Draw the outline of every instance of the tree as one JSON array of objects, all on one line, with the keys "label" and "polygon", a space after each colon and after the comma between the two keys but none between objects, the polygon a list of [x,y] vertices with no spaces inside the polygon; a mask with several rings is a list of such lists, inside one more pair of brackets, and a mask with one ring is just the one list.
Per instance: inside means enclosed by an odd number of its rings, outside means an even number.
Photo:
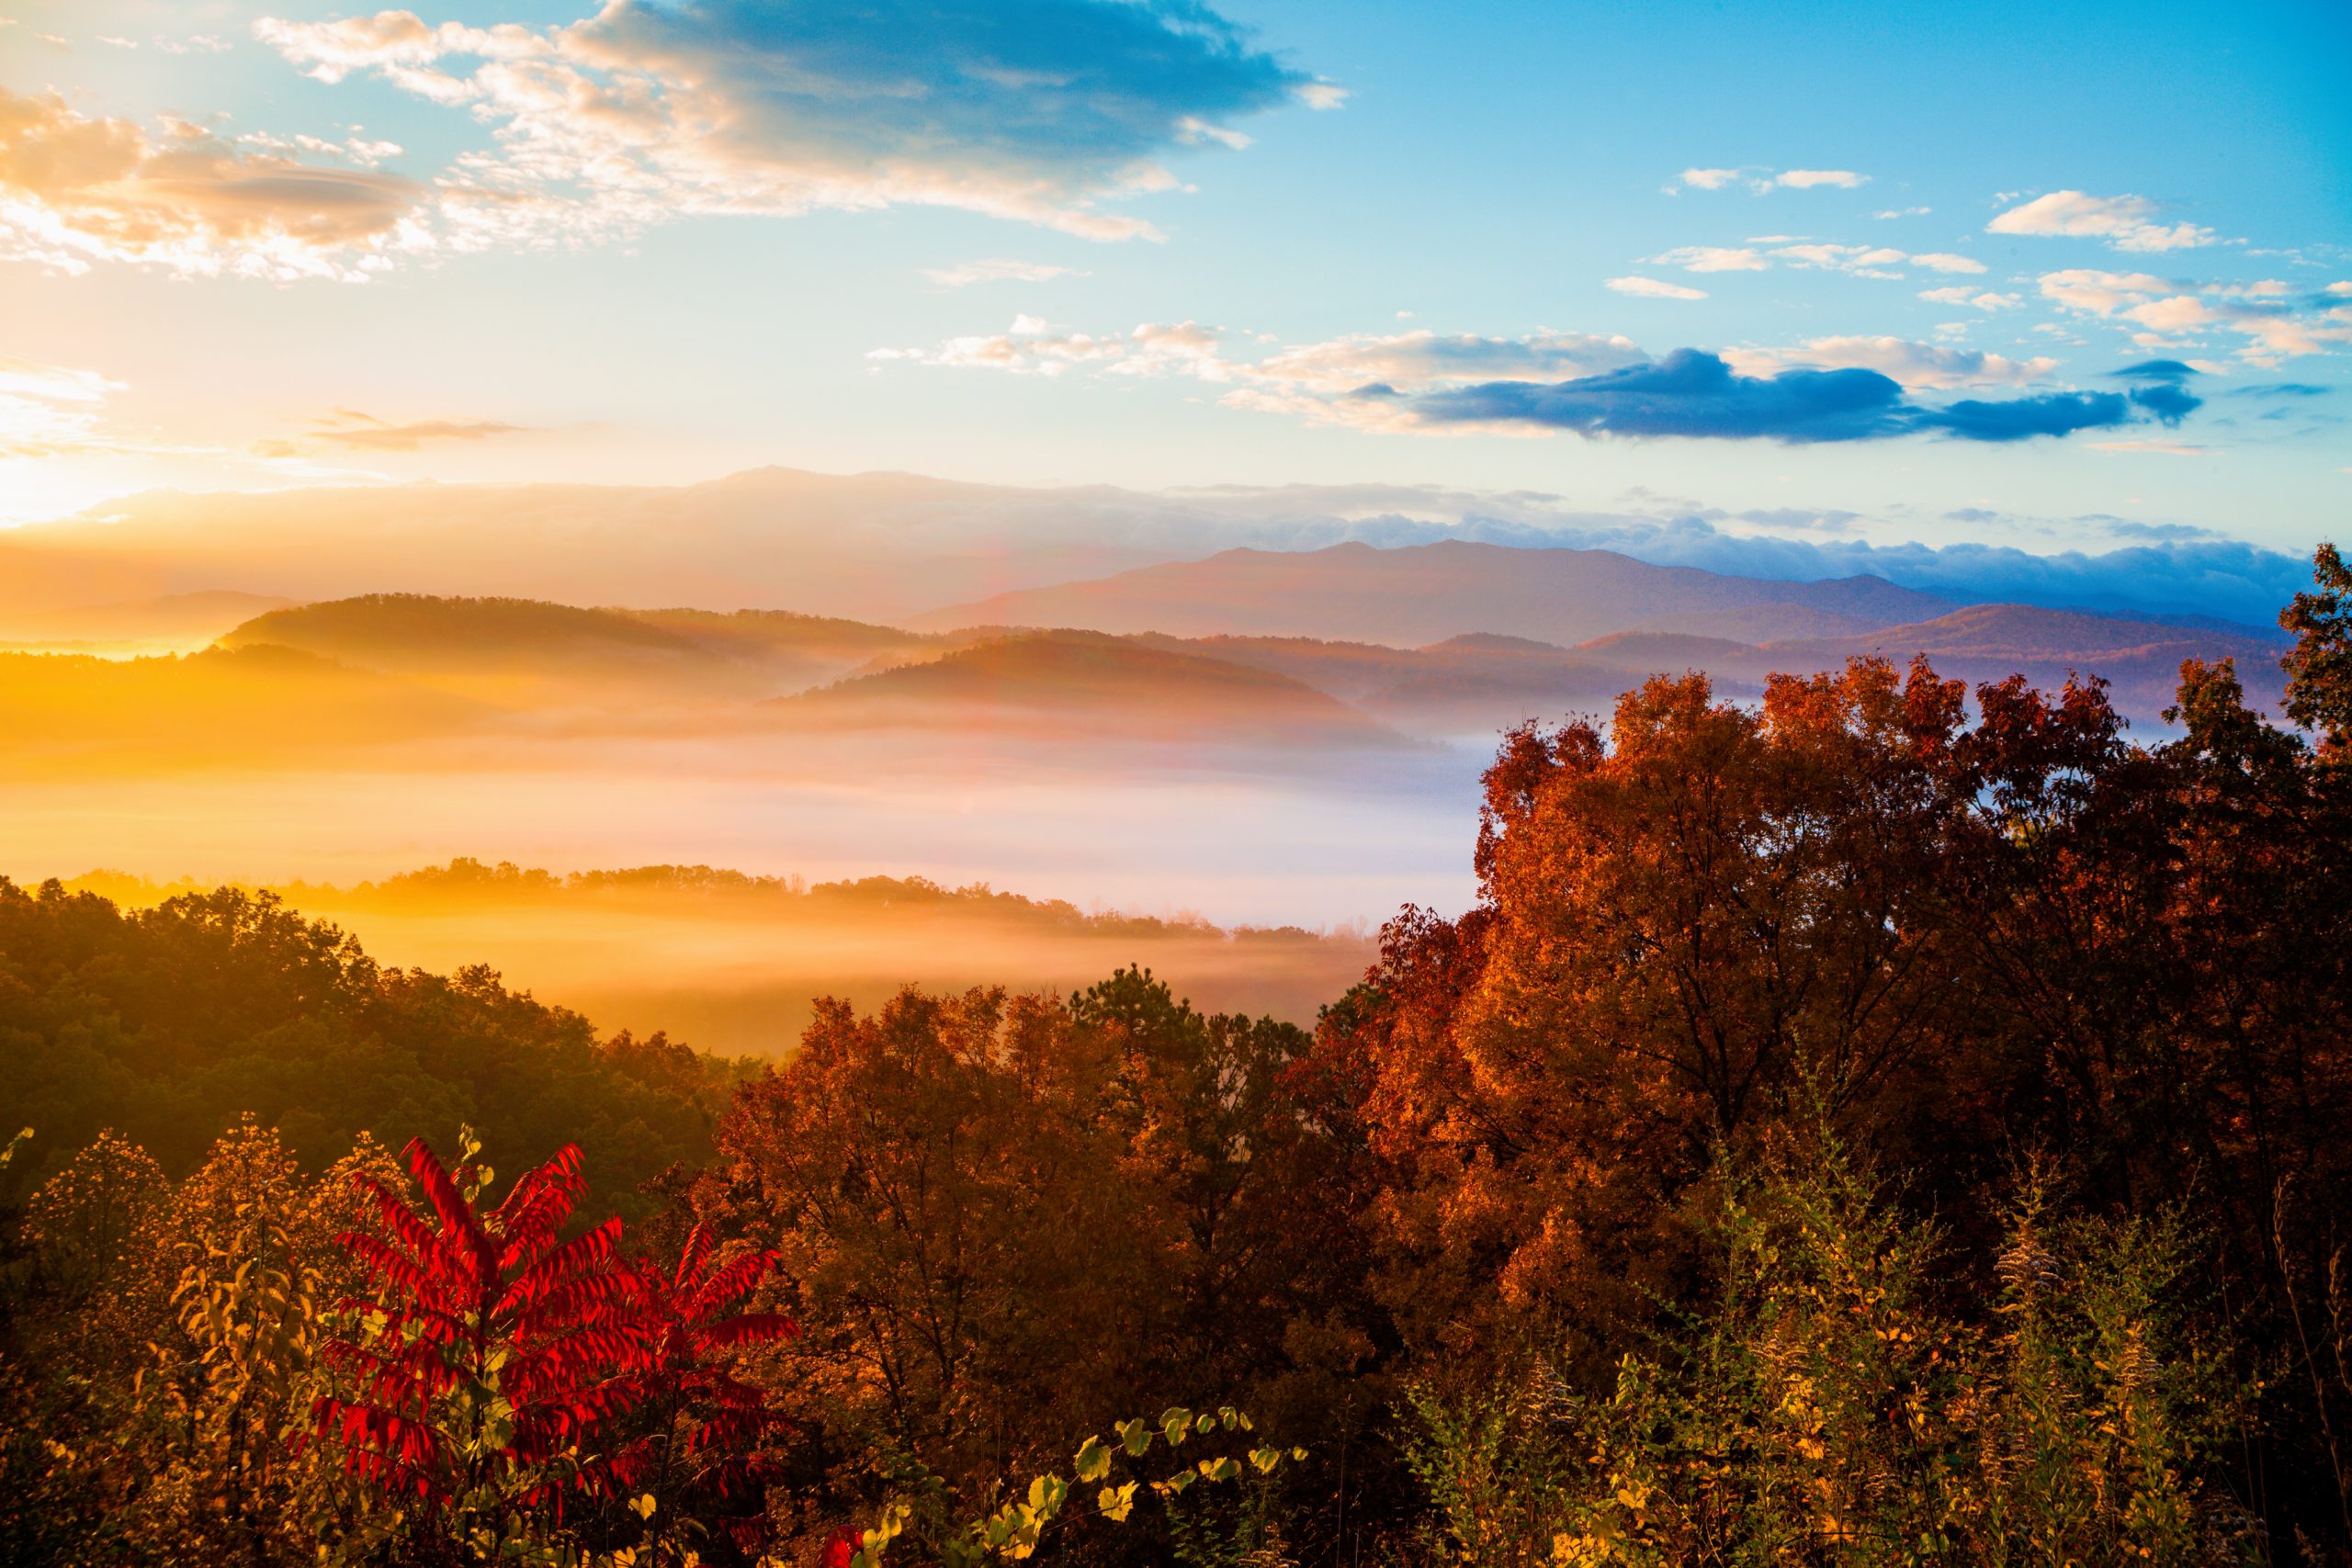
[{"label": "tree", "polygon": [[601,1466],[600,1478],[630,1498],[645,1527],[639,1559],[650,1568],[689,1561],[684,1539],[722,1533],[736,1546],[749,1549],[766,1535],[763,1488],[781,1472],[776,1461],[758,1450],[777,1419],[761,1389],[739,1377],[734,1358],[743,1351],[788,1340],[799,1332],[794,1320],[776,1313],[730,1313],[758,1287],[777,1260],[773,1250],[741,1251],[719,1264],[709,1232],[699,1224],[692,1229],[674,1270],[649,1261],[638,1270],[638,1285],[651,1336],[633,1377],[634,1416],[623,1444]]},{"label": "tree", "polygon": [[656,1335],[619,1260],[620,1221],[608,1220],[566,1240],[561,1233],[584,1189],[576,1145],[522,1175],[494,1210],[479,1206],[494,1176],[469,1134],[453,1173],[418,1139],[404,1151],[424,1213],[371,1177],[359,1180],[374,1209],[372,1226],[340,1238],[374,1277],[375,1295],[345,1302],[349,1325],[324,1344],[323,1360],[345,1380],[343,1389],[320,1396],[312,1412],[316,1437],[340,1450],[345,1470],[388,1504],[413,1510],[396,1517],[414,1554],[489,1562],[545,1544],[561,1526],[566,1506],[598,1483],[594,1443],[642,1397]]},{"label": "tree", "polygon": [[2289,678],[2286,701],[2287,715],[2298,725],[2319,735],[2328,754],[2338,757],[2352,741],[2352,572],[2333,543],[2323,543],[2314,553],[2315,590],[2298,593],[2279,618],[2281,627],[2296,636],[2296,646],[2281,660]]}]

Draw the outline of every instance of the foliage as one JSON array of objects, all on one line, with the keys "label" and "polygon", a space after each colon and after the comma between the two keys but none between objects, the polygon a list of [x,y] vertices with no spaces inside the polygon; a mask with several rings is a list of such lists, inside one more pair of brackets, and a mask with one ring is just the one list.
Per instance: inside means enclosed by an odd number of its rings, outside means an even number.
[{"label": "foliage", "polygon": [[2190,1239],[2176,1219],[2109,1221],[2062,1215],[2034,1177],[2007,1217],[1992,1321],[1957,1319],[1934,1300],[1955,1258],[1936,1226],[1903,1219],[1833,1138],[1777,1153],[1759,1173],[1734,1180],[1708,1232],[1715,1290],[1644,1351],[1625,1355],[1607,1392],[1578,1393],[1540,1359],[1514,1377],[1449,1397],[1427,1383],[1415,1388],[1408,1458],[1439,1509],[1446,1552],[1482,1564],[2143,1562],[2186,1565],[2256,1560],[2258,1541],[2244,1512],[2203,1475],[2243,1413],[2180,1292]]},{"label": "foliage", "polygon": [[[1868,660],[1728,704],[1695,675],[1627,693],[1611,722],[1514,732],[1487,774],[1475,905],[1455,919],[1408,909],[1316,1030],[1199,1011],[1138,968],[1068,996],[902,993],[871,1015],[826,1000],[796,1055],[726,1093],[725,1073],[662,1036],[607,1041],[474,969],[448,978],[378,968],[342,931],[228,891],[130,916],[101,900],[0,884],[0,1033],[17,1139],[0,1168],[0,1560],[42,1564],[549,1562],[604,1567],[1052,1560],[1078,1568],[1272,1568],[1297,1561],[1532,1563],[2342,1563],[2352,1542],[2352,1308],[2342,1216],[2352,1209],[2352,770],[2344,767],[2344,566],[2323,550],[2317,589],[2290,608],[2289,730],[2251,709],[2233,665],[2184,666],[2168,737],[2135,743],[2095,682],[1958,684]],[[499,1198],[469,1134],[452,1169],[429,1151],[486,1105],[512,1113],[529,1169]],[[632,1229],[581,1222],[586,1148],[624,1175]],[[398,1166],[367,1131],[420,1136]]]},{"label": "foliage", "polygon": [[[1113,1441],[1091,1435],[1074,1454],[1069,1478],[1052,1472],[1035,1476],[1015,1495],[977,1519],[956,1521],[943,1478],[915,1470],[913,1495],[893,1500],[876,1527],[859,1532],[844,1568],[880,1568],[894,1543],[905,1539],[947,1568],[979,1568],[991,1562],[1023,1562],[1035,1556],[1049,1535],[1087,1520],[1125,1525],[1144,1503],[1155,1500],[1171,1510],[1195,1484],[1230,1483],[1271,1475],[1286,1461],[1306,1460],[1306,1450],[1263,1446],[1188,1459],[1159,1476],[1120,1480],[1119,1472],[1136,1467],[1159,1444],[1176,1455],[1193,1437],[1251,1432],[1250,1416],[1230,1407],[1199,1413],[1175,1405],[1155,1419],[1140,1417],[1116,1422]],[[1179,1530],[1179,1540],[1198,1543],[1208,1534],[1197,1528]]]},{"label": "foliage", "polygon": [[2297,637],[2297,645],[2281,660],[2289,677],[2286,713],[2297,724],[2320,735],[2330,751],[2339,755],[2352,741],[2352,568],[2347,568],[2335,544],[2320,545],[2314,558],[2315,590],[2298,593],[2279,618],[2281,626]]},{"label": "foliage", "polygon": [[0,1118],[40,1132],[0,1179],[0,1200],[30,1190],[107,1126],[147,1150],[175,1178],[195,1168],[214,1135],[251,1111],[313,1172],[348,1148],[363,1130],[395,1147],[418,1133],[447,1141],[462,1123],[496,1124],[534,1161],[575,1138],[596,1151],[600,1174],[626,1213],[642,1213],[635,1188],[673,1165],[704,1157],[732,1071],[663,1040],[598,1042],[585,1019],[506,989],[485,965],[445,976],[378,965],[346,932],[302,919],[271,895],[224,890],[177,897],[153,909],[132,912],[51,883],[31,893],[0,878],[0,1049],[16,1066],[0,1089]]}]

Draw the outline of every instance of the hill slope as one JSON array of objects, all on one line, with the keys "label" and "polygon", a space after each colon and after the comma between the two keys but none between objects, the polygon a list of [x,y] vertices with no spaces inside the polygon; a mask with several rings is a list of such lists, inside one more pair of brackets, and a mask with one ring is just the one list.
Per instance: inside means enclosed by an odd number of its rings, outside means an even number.
[{"label": "hill slope", "polygon": [[[1657,616],[1792,606],[1801,619],[1786,633],[1816,635],[1822,613],[1871,626],[1921,620],[1949,611],[1950,603],[1871,577],[1804,583],[1729,577],[1693,569],[1655,566],[1610,551],[1515,547],[1453,540],[1386,550],[1353,542],[1307,553],[1232,549],[1196,562],[1147,567],[1099,580],[1012,592],[916,616],[910,624],[925,630],[981,623],[1083,627],[1114,633],[1151,631],[1193,637],[1218,635],[1297,636],[1418,647],[1472,631],[1568,644],[1634,627]],[[1743,641],[1783,634],[1767,616],[1742,616]]]},{"label": "hill slope", "polygon": [[653,663],[707,663],[715,658],[707,649],[672,631],[619,613],[513,598],[451,598],[394,593],[370,594],[267,612],[242,624],[220,639],[223,648],[281,645],[388,672],[470,673],[633,668]]},{"label": "hill slope", "polygon": [[1057,631],[1017,635],[984,641],[926,662],[903,665],[767,705],[789,726],[828,728],[1005,727],[1068,735],[1304,745],[1400,745],[1405,739],[1328,694],[1283,673],[1226,660],[1094,634]]}]

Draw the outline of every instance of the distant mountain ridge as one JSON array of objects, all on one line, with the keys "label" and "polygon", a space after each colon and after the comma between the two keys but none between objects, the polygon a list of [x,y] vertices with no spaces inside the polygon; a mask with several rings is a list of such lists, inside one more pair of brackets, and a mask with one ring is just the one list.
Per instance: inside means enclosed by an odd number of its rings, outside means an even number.
[{"label": "distant mountain ridge", "polygon": [[[1870,576],[1803,583],[1733,577],[1690,568],[1655,566],[1612,551],[1519,547],[1452,540],[1385,549],[1353,542],[1297,553],[1234,548],[1199,561],[1143,567],[1102,579],[1005,593],[912,617],[916,630],[977,624],[1079,627],[1117,634],[1157,632],[1176,637],[1295,636],[1417,648],[1466,633],[1498,634],[1567,646],[1640,626],[1655,617],[1731,612],[1750,643],[1782,635],[1820,635],[1825,615],[1841,630],[1928,620],[1955,608],[1951,602]],[[1780,618],[1758,613],[1787,606]]]},{"label": "distant mountain ridge", "polygon": [[1056,631],[992,637],[922,662],[912,662],[770,703],[767,708],[796,728],[983,725],[1019,728],[1050,723],[1057,729],[1092,727],[1130,739],[1155,739],[1208,744],[1398,746],[1408,740],[1320,688],[1276,671],[1213,656],[1195,647],[1174,647],[1083,632]]},{"label": "distant mountain ridge", "polygon": [[[2019,673],[2048,688],[2076,673],[2107,679],[2119,710],[2144,725],[2170,705],[2182,660],[2233,659],[2252,700],[2276,709],[2280,638],[2019,605],[1979,605],[1867,626],[1851,610],[1888,611],[1925,597],[1868,580],[1820,585],[1833,608],[1775,604],[1643,615],[1660,591],[1690,596],[1693,585],[1604,552],[1532,552],[1465,544],[1411,552],[1350,547],[1297,558],[1234,551],[1249,586],[1290,582],[1285,568],[1362,574],[1370,556],[1373,592],[1338,592],[1327,608],[1335,619],[1393,625],[1393,640],[1308,635],[1207,634],[988,625],[923,632],[779,612],[632,611],[509,600],[375,595],[268,612],[223,637],[222,649],[284,651],[448,689],[519,714],[543,705],[603,712],[610,722],[783,725],[825,731],[958,728],[1146,740],[1177,736],[1276,746],[1394,745],[1407,736],[1476,741],[1515,723],[1609,712],[1619,695],[1654,674],[1705,671],[1727,699],[1753,699],[1770,673],[1812,674],[1856,657],[1930,658],[1940,673],[1976,683]],[[1467,614],[1549,619],[1554,636],[1486,628],[1415,640],[1413,631]],[[1547,554],[1569,555],[1486,611],[1469,592],[1493,587],[1493,570]],[[1160,617],[1171,599],[1130,593],[1113,608]],[[1258,598],[1228,618],[1315,615]],[[1592,620],[1633,620],[1633,628],[1568,640]],[[1718,580],[1695,590],[1736,599],[1746,580]],[[1398,568],[1427,589],[1417,604],[1401,598]],[[1795,634],[1764,638],[1737,635],[1757,624],[1791,626]],[[1212,586],[1236,561],[1202,562]],[[1066,607],[990,602],[986,610]],[[1590,604],[1604,589],[1618,595],[1611,610]]]},{"label": "distant mountain ridge", "polygon": [[[208,493],[160,491],[112,499],[80,516],[0,530],[0,617],[228,588],[302,603],[397,588],[436,594],[522,596],[571,604],[791,609],[898,625],[928,610],[1248,547],[1275,552],[1314,551],[1348,540],[1387,548],[1456,540],[1526,549],[1601,549],[1728,576],[1806,583],[1866,573],[1962,604],[2016,602],[2139,615],[2222,615],[2262,627],[2307,580],[2306,558],[2224,538],[2083,547],[2046,556],[1992,542],[1956,548],[1860,537],[1794,537],[1646,503],[1631,510],[1587,511],[1562,495],[1402,484],[1206,485],[1155,491],[1101,485],[1022,488],[888,472],[831,474],[768,467],[684,486],[433,483]],[[1739,633],[1751,640],[1793,629],[1749,625]],[[1823,604],[1784,591],[1778,603]]]}]

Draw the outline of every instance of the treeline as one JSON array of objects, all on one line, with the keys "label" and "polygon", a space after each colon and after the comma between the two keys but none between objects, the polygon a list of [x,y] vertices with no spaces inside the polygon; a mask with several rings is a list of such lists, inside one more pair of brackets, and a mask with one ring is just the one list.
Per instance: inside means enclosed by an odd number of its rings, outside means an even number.
[{"label": "treeline", "polygon": [[363,1132],[392,1148],[417,1135],[446,1148],[463,1125],[496,1126],[509,1158],[540,1161],[569,1142],[590,1148],[590,1170],[617,1207],[642,1213],[639,1187],[673,1166],[702,1163],[741,1066],[711,1060],[662,1036],[599,1039],[585,1018],[508,990],[486,965],[444,976],[377,964],[345,931],[303,918],[271,893],[227,889],[176,897],[150,910],[131,910],[51,882],[31,892],[0,879],[0,1122],[37,1132],[0,1180],[0,1196],[17,1200],[107,1128],[144,1149],[175,1179],[195,1168],[220,1133],[248,1112],[277,1130],[297,1159],[314,1171],[347,1153]]},{"label": "treeline", "polygon": [[[808,917],[895,909],[938,909],[983,915],[1008,927],[1106,937],[1314,941],[1319,933],[1294,926],[1219,928],[1198,915],[1161,917],[1082,909],[1066,900],[1035,898],[979,883],[950,887],[927,878],[880,875],[811,884],[799,875],[766,875],[704,865],[657,865],[563,873],[459,856],[447,863],[344,886],[293,881],[272,890],[297,905],[313,899],[346,905],[381,907],[611,902],[696,901],[721,908]],[[73,879],[73,887],[130,903],[210,890],[186,883],[163,888],[125,873],[98,871]]]},{"label": "treeline", "polygon": [[[11,1263],[0,1553],[26,1562],[1066,1562],[1069,1564],[2343,1562],[2352,1546],[2352,1300],[2341,1220],[2352,1197],[2352,575],[2331,548],[2290,611],[2287,729],[2249,710],[2230,666],[2183,668],[2174,739],[2134,744],[2096,683],[1962,685],[1867,660],[1730,705],[1695,675],[1628,693],[1610,723],[1514,732],[1488,773],[1473,910],[1392,921],[1374,969],[1308,1030],[1195,1010],[1136,970],[1068,998],[906,993],[870,1017],[828,1004],[791,1059],[734,1087],[704,1159],[663,1168],[628,1230],[559,1224],[582,1193],[569,1155],[506,1184],[452,1137],[393,1168],[372,1144],[316,1181],[264,1124],[234,1132],[179,1183],[120,1139],[75,1156],[28,1200]],[[163,985],[137,969],[213,929],[184,909],[125,962],[38,994],[196,992],[180,1018],[230,1011],[321,1041],[370,1013],[326,1003],[358,955],[285,964],[266,1008],[193,961]],[[257,1269],[329,1310],[307,1337],[217,1292]],[[54,895],[8,903],[31,931],[127,918]],[[605,1049],[550,1026],[510,1044],[509,1065]],[[257,1241],[244,1168],[291,1171]],[[223,1363],[268,1338],[268,1377],[212,1379]],[[87,1025],[28,1036],[40,1049],[86,1050]]]}]

